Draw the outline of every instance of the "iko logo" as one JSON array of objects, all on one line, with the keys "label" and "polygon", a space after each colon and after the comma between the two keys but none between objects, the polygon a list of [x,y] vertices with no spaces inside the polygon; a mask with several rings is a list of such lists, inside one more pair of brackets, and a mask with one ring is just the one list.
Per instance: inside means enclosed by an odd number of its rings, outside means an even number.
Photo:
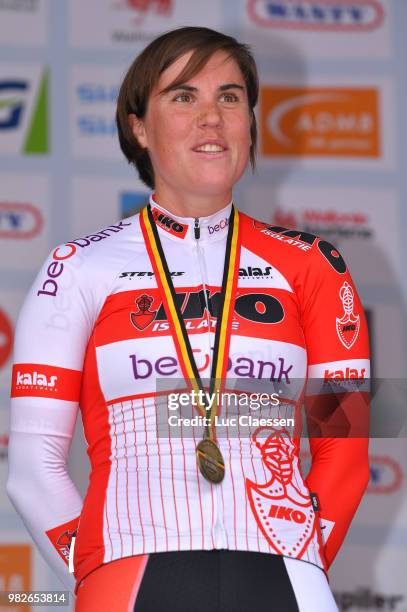
[{"label": "iko logo", "polygon": [[270,517],[289,521],[293,521],[297,523],[304,523],[306,519],[306,515],[302,511],[298,510],[285,506],[274,504],[272,504],[268,515]]},{"label": "iko logo", "polygon": [[36,236],[41,232],[44,222],[40,210],[31,204],[8,202],[0,202],[0,238],[13,239],[30,239]]},{"label": "iko logo", "polygon": [[[81,248],[85,248],[96,242],[109,238],[112,234],[117,233],[123,230],[125,226],[130,226],[131,222],[120,221],[117,225],[113,225],[99,232],[87,236],[83,238],[77,239],[65,244],[64,246],[56,248],[52,254],[54,261],[50,263],[47,269],[47,278],[43,284],[41,290],[37,291],[37,296],[42,295],[48,295],[54,298],[57,294],[58,286],[56,279],[63,273],[64,267],[63,261],[73,256],[77,251],[77,247]],[[63,248],[66,247],[66,252]]]},{"label": "iko logo", "polygon": [[278,1],[272,0],[249,0],[248,11],[250,18],[258,25],[263,27],[274,28],[328,31],[370,31],[376,29],[384,22],[384,12],[379,0],[357,0],[342,2],[333,2],[329,0],[282,0]]},{"label": "iko logo", "polygon": [[153,216],[157,225],[171,234],[179,237],[184,239],[189,227],[180,223],[153,207],[152,212]]},{"label": "iko logo", "polygon": [[208,233],[211,235],[226,228],[229,224],[229,220],[230,219],[226,218],[224,219],[223,219],[218,223],[213,226],[208,226]]},{"label": "iko logo", "polygon": [[55,388],[58,377],[53,375],[48,378],[45,374],[35,371],[31,373],[17,371],[16,382],[16,388],[20,389],[27,386],[41,388]]},{"label": "iko logo", "polygon": [[263,270],[258,267],[252,267],[248,266],[247,268],[239,268],[239,278],[267,277],[271,278],[272,267],[268,266]]},{"label": "iko logo", "polygon": [[[268,324],[273,324],[281,322],[285,316],[283,307],[280,301],[275,297],[266,293],[251,292],[236,296],[235,304],[235,313],[244,319],[253,323]],[[209,290],[199,290],[201,291],[177,292],[176,298],[187,326],[190,330],[190,320],[204,320],[206,325],[206,303],[211,317],[216,317],[219,310],[221,295],[220,291],[211,294]],[[142,294],[135,300],[140,310],[150,315],[154,312],[155,316],[149,321],[167,322],[167,316],[164,308],[159,298]],[[155,299],[157,300],[155,311],[149,311]],[[168,328],[168,322],[165,327],[161,327],[160,331]]]}]

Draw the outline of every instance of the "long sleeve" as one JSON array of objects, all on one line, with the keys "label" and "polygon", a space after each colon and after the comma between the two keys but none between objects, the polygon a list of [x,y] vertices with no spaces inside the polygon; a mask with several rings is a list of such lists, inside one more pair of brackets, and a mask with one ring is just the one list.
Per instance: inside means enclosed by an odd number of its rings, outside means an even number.
[{"label": "long sleeve", "polygon": [[76,251],[76,246],[67,244],[56,248],[51,254],[31,287],[19,316],[15,337],[11,398],[9,458],[9,472],[6,492],[43,556],[64,584],[73,592],[75,580],[68,567],[69,547],[78,524],[82,505],[82,500],[67,472],[67,460],[79,407],[83,362],[92,322],[89,305],[92,299],[83,273],[84,261]]},{"label": "long sleeve", "polygon": [[317,494],[326,562],[329,568],[342,544],[369,481],[368,442],[369,410],[369,395],[366,389],[366,381],[370,376],[369,345],[366,320],[355,286],[344,261],[336,250],[329,250],[328,257],[322,252],[315,251],[313,264],[308,271],[303,287],[303,305],[302,318],[308,357],[308,380],[305,404],[312,464],[306,482],[311,492]]},{"label": "long sleeve", "polygon": [[77,526],[82,506],[82,500],[67,471],[67,460],[71,439],[70,435],[61,436],[11,431],[9,443],[9,472],[7,484],[7,493],[16,510],[21,517],[32,538],[43,556],[65,587],[73,593],[75,585],[74,575],[68,571],[69,547]]}]

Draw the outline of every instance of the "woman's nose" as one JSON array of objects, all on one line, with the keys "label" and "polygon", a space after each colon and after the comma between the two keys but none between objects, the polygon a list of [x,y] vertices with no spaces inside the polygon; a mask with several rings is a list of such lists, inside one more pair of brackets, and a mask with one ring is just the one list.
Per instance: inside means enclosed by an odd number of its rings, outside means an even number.
[{"label": "woman's nose", "polygon": [[212,104],[201,109],[197,120],[200,127],[210,126],[212,127],[221,125],[223,122],[222,114],[216,104]]}]

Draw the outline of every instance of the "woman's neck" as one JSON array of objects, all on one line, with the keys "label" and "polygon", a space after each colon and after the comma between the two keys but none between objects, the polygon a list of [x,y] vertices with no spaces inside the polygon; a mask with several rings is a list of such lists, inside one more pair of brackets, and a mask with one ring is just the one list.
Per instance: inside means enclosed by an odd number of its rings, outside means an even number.
[{"label": "woman's neck", "polygon": [[175,215],[185,217],[207,217],[226,207],[232,200],[232,192],[230,191],[224,194],[218,194],[211,196],[206,195],[202,197],[188,194],[177,195],[161,190],[156,189],[153,194],[153,198],[156,203]]}]

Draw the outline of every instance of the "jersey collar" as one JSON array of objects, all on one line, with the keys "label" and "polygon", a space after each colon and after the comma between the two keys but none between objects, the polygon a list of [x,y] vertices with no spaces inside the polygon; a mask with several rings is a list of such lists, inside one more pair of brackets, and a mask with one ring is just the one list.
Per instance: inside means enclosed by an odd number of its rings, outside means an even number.
[{"label": "jersey collar", "polygon": [[216,240],[222,238],[226,238],[228,229],[228,222],[232,206],[232,200],[223,208],[211,215],[197,218],[174,215],[174,214],[155,202],[151,193],[149,200],[159,233],[171,239],[195,242],[199,238],[200,242]]}]

